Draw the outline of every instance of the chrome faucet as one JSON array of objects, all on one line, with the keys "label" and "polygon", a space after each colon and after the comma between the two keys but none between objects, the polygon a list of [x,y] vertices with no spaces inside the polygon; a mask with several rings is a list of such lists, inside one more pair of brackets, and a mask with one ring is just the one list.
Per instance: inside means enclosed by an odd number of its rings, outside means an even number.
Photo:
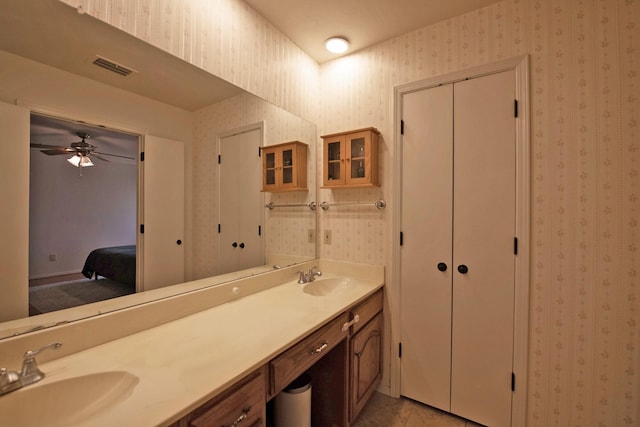
[{"label": "chrome faucet", "polygon": [[316,276],[322,276],[322,272],[319,271],[316,266],[315,266],[310,269],[308,273],[306,273],[303,271],[298,271],[299,275],[299,278],[297,283],[302,284],[303,284],[314,281]]},{"label": "chrome faucet", "polygon": [[27,351],[24,355],[23,364],[20,373],[13,371],[9,371],[4,368],[0,368],[0,396],[23,387],[37,382],[43,379],[45,375],[38,367],[35,356],[46,349],[52,348],[56,349],[61,347],[63,343],[55,342],[33,351]]}]

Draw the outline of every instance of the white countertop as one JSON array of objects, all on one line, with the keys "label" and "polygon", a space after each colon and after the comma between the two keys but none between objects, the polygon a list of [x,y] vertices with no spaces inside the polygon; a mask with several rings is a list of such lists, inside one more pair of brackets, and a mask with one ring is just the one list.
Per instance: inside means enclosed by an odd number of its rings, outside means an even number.
[{"label": "white countertop", "polygon": [[[137,377],[138,381],[130,395],[120,402],[73,425],[107,426],[128,425],[149,426],[170,424],[227,388],[349,307],[362,300],[383,286],[383,280],[350,276],[350,284],[325,296],[313,296],[303,292],[303,286],[292,281],[191,315],[138,333],[115,340],[41,365],[47,377],[40,382],[12,393],[28,392],[32,389],[70,378],[110,371],[125,371]],[[53,409],[47,425],[54,426],[56,417]],[[15,411],[29,411],[30,407],[16,407]],[[336,277],[325,272],[323,278]]]}]

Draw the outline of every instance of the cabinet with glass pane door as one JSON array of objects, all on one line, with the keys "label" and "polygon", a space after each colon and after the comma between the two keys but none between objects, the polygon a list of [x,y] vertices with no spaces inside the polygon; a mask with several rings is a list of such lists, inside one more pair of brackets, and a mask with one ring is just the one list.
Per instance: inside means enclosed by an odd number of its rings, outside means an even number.
[{"label": "cabinet with glass pane door", "polygon": [[323,188],[338,188],[378,186],[378,143],[379,131],[371,126],[370,128],[361,129],[322,136],[323,140]]},{"label": "cabinet with glass pane door", "polygon": [[267,192],[294,191],[307,190],[307,144],[297,141],[261,147],[263,162],[263,191]]}]

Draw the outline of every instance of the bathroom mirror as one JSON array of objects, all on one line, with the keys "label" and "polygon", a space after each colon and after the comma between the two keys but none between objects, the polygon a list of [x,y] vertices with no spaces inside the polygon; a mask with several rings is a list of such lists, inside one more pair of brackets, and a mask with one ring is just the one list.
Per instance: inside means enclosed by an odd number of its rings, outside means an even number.
[{"label": "bathroom mirror", "polygon": [[[0,339],[125,308],[201,287],[212,286],[234,279],[271,271],[275,264],[282,266],[313,259],[316,255],[316,241],[309,238],[310,231],[316,232],[316,212],[306,207],[264,209],[264,265],[247,269],[232,270],[216,264],[219,251],[217,233],[219,214],[216,163],[221,138],[252,128],[261,128],[263,145],[270,145],[296,140],[308,143],[308,191],[265,193],[256,187],[251,190],[259,193],[265,205],[270,202],[276,205],[304,205],[315,200],[316,192],[315,176],[317,131],[314,124],[238,88],[202,70],[99,21],[81,14],[55,0],[10,0],[0,18],[0,70],[0,102],[11,103],[23,101],[34,111],[60,108],[56,101],[64,105],[86,78],[111,86],[114,98],[126,98],[126,92],[144,96],[180,110],[180,121],[190,123],[192,134],[185,137],[185,242],[186,252],[185,277],[193,281],[191,287],[171,286],[114,299],[98,309],[88,305],[0,323]],[[97,69],[91,63],[96,52],[124,62],[129,58],[143,58],[146,69],[136,69],[135,83]],[[52,87],[40,98],[26,90],[22,92],[18,82],[29,85],[28,77],[72,73],[63,78],[81,83],[67,88]],[[110,124],[119,123],[106,111],[105,122]],[[89,100],[104,107],[109,103],[99,99]],[[11,73],[22,73],[25,81]],[[105,125],[94,115],[97,120],[94,125]],[[25,70],[33,75],[24,77]]]}]

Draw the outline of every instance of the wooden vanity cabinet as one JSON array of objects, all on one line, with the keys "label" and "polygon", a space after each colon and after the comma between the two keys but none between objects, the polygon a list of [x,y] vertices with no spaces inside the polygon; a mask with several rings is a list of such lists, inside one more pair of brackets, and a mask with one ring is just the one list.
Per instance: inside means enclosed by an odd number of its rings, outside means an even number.
[{"label": "wooden vanity cabinet", "polygon": [[261,147],[263,163],[263,192],[270,192],[295,191],[307,190],[307,152],[308,148],[307,144],[297,141]]},{"label": "wooden vanity cabinet", "polygon": [[349,382],[349,418],[350,422],[354,421],[378,386],[382,377],[382,334],[383,324],[382,311],[383,297],[382,290],[378,292],[352,310],[351,311],[351,320],[358,316],[358,320],[352,327],[352,334],[349,347],[350,368]]},{"label": "wooden vanity cabinet", "polygon": [[265,387],[266,381],[264,368],[260,368],[237,383],[228,390],[203,405],[175,423],[170,427],[221,427],[241,425],[251,427],[266,427],[266,419]]},{"label": "wooden vanity cabinet", "polygon": [[308,372],[312,380],[312,426],[349,427],[380,383],[382,371],[382,327],[383,290],[381,289],[353,308],[342,313],[272,359],[265,365],[175,423],[170,427],[221,427],[241,425],[251,427],[270,427],[274,397],[301,374]]},{"label": "wooden vanity cabinet", "polygon": [[379,131],[373,127],[321,136],[323,141],[323,188],[337,188],[378,186],[378,143]]}]

